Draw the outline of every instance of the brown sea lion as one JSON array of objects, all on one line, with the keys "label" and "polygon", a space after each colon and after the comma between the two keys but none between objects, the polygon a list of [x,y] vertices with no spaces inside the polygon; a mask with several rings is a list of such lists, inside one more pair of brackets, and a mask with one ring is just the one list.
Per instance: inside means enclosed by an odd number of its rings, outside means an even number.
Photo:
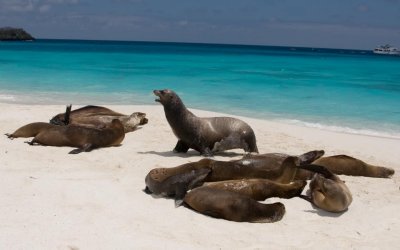
[{"label": "brown sea lion", "polygon": [[283,204],[279,202],[271,204],[266,204],[260,203],[253,199],[241,194],[224,190],[215,189],[205,186],[192,189],[184,198],[184,202],[191,208],[200,213],[217,218],[221,218],[232,221],[243,222],[255,222],[262,223],[275,222],[281,220],[285,213],[285,208]]},{"label": "brown sea lion", "polygon": [[114,146],[119,145],[123,140],[125,136],[124,128],[122,124],[118,119],[114,119],[111,124],[101,129],[73,125],[63,126],[51,125],[54,126],[40,131],[28,144],[33,145],[38,144],[48,146],[63,146],[78,147],[78,149],[72,150],[69,154],[76,154],[82,152],[88,152],[96,148]]},{"label": "brown sea lion", "polygon": [[253,129],[246,123],[238,119],[229,117],[218,117],[202,118],[198,117],[188,110],[178,95],[174,92],[170,90],[153,90],[154,94],[159,98],[155,100],[161,103],[164,107],[166,117],[178,141],[173,151],[185,153],[191,148],[199,152],[203,155],[210,156],[215,152],[238,148],[242,148],[247,152],[254,152],[258,153],[258,149],[256,143],[256,139]]},{"label": "brown sea lion", "polygon": [[42,131],[55,127],[55,125],[47,123],[41,122],[35,122],[23,126],[19,128],[14,132],[12,134],[8,134],[10,133],[4,134],[10,139],[19,138],[23,138],[34,137]]},{"label": "brown sea lion", "polygon": [[345,155],[334,155],[336,156],[323,157],[316,160],[312,163],[314,164],[323,166],[333,173],[339,175],[363,176],[368,177],[388,178],[396,172],[393,169],[379,166],[372,165],[364,162],[358,159]]},{"label": "brown sea lion", "polygon": [[310,196],[304,196],[299,196],[309,201],[316,206],[326,211],[331,212],[339,213],[347,210],[352,201],[352,196],[350,191],[343,181],[336,175],[331,172],[326,168],[322,166],[312,164],[312,165],[299,166],[299,168],[305,169],[314,172],[316,172],[310,183]]},{"label": "brown sea lion", "polygon": [[[317,151],[308,152],[298,157],[284,154],[275,153],[255,155],[245,155],[241,160],[223,161],[218,161],[210,159],[203,159],[199,161],[184,164],[176,167],[168,168],[156,168],[150,171],[145,179],[146,187],[145,189],[147,193],[162,194],[172,195],[173,193],[184,194],[189,190],[186,188],[193,185],[188,185],[195,179],[197,186],[204,182],[210,182],[248,178],[262,178],[276,181],[282,183],[287,183],[291,182],[298,169],[296,167],[297,164],[305,164],[322,155],[323,151]],[[201,169],[210,169],[209,173],[204,175],[205,171],[198,171]],[[181,182],[187,183],[184,184],[177,182],[177,178]],[[195,174],[199,174],[198,178],[194,178]]]},{"label": "brown sea lion", "polygon": [[230,191],[244,195],[255,200],[262,201],[269,198],[274,197],[284,198],[287,199],[299,196],[302,192],[304,188],[307,183],[306,181],[296,181],[284,184],[266,179],[243,179],[239,180],[231,180],[215,182],[207,182],[202,185],[215,189]]},{"label": "brown sea lion", "polygon": [[133,131],[137,129],[139,125],[143,125],[149,123],[145,113],[135,112],[130,115],[125,115],[114,111],[104,107],[98,106],[87,106],[71,111],[71,105],[68,105],[65,113],[61,113],[53,117],[50,121],[51,124],[60,125],[64,125],[73,124],[77,125],[90,126],[98,128],[102,128],[108,124],[110,124],[113,119],[119,119],[123,125],[126,133]]}]

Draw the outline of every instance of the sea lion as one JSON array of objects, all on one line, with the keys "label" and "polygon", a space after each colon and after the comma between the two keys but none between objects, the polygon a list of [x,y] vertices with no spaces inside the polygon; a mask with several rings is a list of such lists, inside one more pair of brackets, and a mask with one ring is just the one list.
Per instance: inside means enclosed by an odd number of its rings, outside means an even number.
[{"label": "sea lion", "polygon": [[23,126],[19,128],[14,132],[12,134],[6,133],[5,135],[10,139],[19,138],[23,138],[34,137],[42,131],[55,127],[55,125],[47,123],[41,122],[35,122]]},{"label": "sea lion", "polygon": [[118,119],[114,119],[111,123],[104,128],[100,129],[74,125],[63,126],[51,125],[54,126],[40,131],[28,144],[35,145],[35,144],[49,146],[63,146],[78,147],[78,149],[72,150],[69,154],[76,154],[82,152],[88,152],[96,148],[114,146],[119,145],[123,140],[125,136],[124,128],[122,124]]},{"label": "sea lion", "polygon": [[291,182],[287,184],[284,184],[266,179],[243,179],[239,180],[231,180],[215,182],[207,182],[202,185],[215,189],[230,191],[244,195],[255,200],[262,201],[269,198],[274,197],[284,198],[287,199],[299,196],[302,192],[307,182],[302,180],[298,181]]},{"label": "sea lion", "polygon": [[240,160],[234,161],[217,161],[211,162],[210,166],[212,170],[205,180],[211,182],[229,180],[241,179],[258,178],[267,179],[282,183],[288,183],[292,181],[297,171],[296,167],[299,163],[299,158],[292,156],[288,156],[280,154],[275,154],[254,155],[249,155]]},{"label": "sea lion", "polygon": [[145,182],[146,186],[144,190],[146,193],[151,194],[164,196],[175,197],[175,201],[176,205],[180,205],[181,201],[188,190],[201,185],[204,181],[204,180],[211,170],[209,166],[212,160],[208,159],[203,159],[197,162],[184,164],[176,167],[170,168],[157,168],[153,169],[149,172],[145,178]]},{"label": "sea lion", "polygon": [[110,124],[113,119],[119,119],[123,125],[126,133],[133,131],[137,129],[139,125],[144,125],[148,123],[148,120],[145,113],[135,112],[130,115],[125,115],[114,111],[104,107],[91,105],[87,106],[71,111],[71,105],[68,105],[65,113],[61,113],[53,117],[50,121],[51,124],[60,125],[65,125],[72,124],[100,128],[104,127],[108,124]]},{"label": "sea lion", "polygon": [[330,212],[339,213],[347,210],[352,201],[352,196],[350,191],[343,181],[336,175],[331,172],[326,168],[322,166],[312,164],[312,165],[299,166],[299,168],[305,169],[311,171],[316,172],[310,183],[310,196],[306,196],[302,195],[300,197],[310,202],[316,206],[326,211]]},{"label": "sea lion", "polygon": [[253,199],[241,194],[224,190],[214,189],[206,186],[202,186],[194,189],[187,193],[184,199],[185,204],[196,211],[203,214],[217,218],[221,218],[232,221],[243,222],[255,222],[262,223],[275,222],[281,220],[285,213],[285,208],[283,204],[279,202],[271,204],[266,204],[260,203]]},{"label": "sea lion", "polygon": [[256,138],[253,130],[248,124],[241,120],[229,117],[219,117],[201,118],[196,116],[186,108],[179,96],[171,90],[153,90],[154,94],[158,97],[155,102],[160,102],[164,108],[166,118],[178,140],[178,141],[173,151],[185,153],[191,148],[201,153],[201,155],[210,156],[214,153],[230,149],[241,148],[246,152],[254,152],[258,153],[258,149],[256,143]]},{"label": "sea lion", "polygon": [[339,175],[363,176],[367,177],[388,178],[396,172],[393,169],[379,166],[372,165],[364,162],[358,159],[345,155],[334,155],[336,156],[323,157],[316,160],[312,163],[314,164],[323,166],[333,173]]},{"label": "sea lion", "polygon": [[[204,182],[210,182],[249,178],[262,178],[276,181],[282,183],[288,183],[292,181],[297,170],[296,165],[301,164],[305,164],[322,155],[324,151],[317,150],[306,153],[298,157],[284,154],[274,153],[255,155],[250,154],[244,156],[241,160],[223,161],[218,161],[210,159],[203,159],[196,162],[192,162],[170,168],[155,168],[149,172],[145,179],[146,187],[145,189],[147,193],[153,193],[157,195],[164,194],[172,195],[175,193],[184,194],[188,191],[188,187],[193,186],[193,184],[189,185],[195,178],[197,186]],[[205,171],[197,171],[201,169],[210,169],[209,173],[204,176]]]}]

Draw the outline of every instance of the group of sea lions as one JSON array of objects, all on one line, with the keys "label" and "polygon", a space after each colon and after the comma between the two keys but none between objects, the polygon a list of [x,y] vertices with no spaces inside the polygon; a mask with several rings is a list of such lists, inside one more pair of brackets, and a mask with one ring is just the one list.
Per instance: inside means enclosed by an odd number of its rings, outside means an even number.
[{"label": "group of sea lions", "polygon": [[[178,140],[173,152],[185,153],[190,149],[194,149],[204,156],[212,156],[216,153],[227,150],[241,148],[247,153],[241,160],[219,161],[208,158],[169,168],[158,168],[151,170],[145,178],[146,187],[144,191],[150,194],[174,197],[177,206],[182,204],[201,213],[214,217],[235,221],[260,222],[277,222],[285,215],[285,206],[279,202],[267,204],[261,202],[271,197],[288,198],[299,197],[305,199],[321,209],[331,212],[344,212],[352,202],[351,192],[338,175],[348,175],[387,178],[394,174],[393,169],[368,164],[358,159],[344,155],[324,157],[324,150],[311,151],[297,156],[278,153],[259,154],[253,129],[242,120],[230,117],[216,117],[204,118],[198,117],[188,110],[181,99],[173,90],[153,90],[157,97],[156,101],[163,105],[166,118]],[[28,124],[7,135],[10,139],[20,137],[34,137],[28,144],[33,145],[64,146],[77,147],[69,153],[88,152],[96,148],[119,145],[127,133],[148,122],[146,114],[138,112],[128,116],[100,106],[87,106],[71,111],[71,106],[67,106],[66,112],[53,117],[49,123],[39,122]],[[302,195],[303,190],[307,184],[307,180],[311,180],[309,194]]]},{"label": "group of sea lions", "polygon": [[136,112],[130,115],[121,114],[104,107],[96,106],[87,106],[71,111],[71,105],[68,105],[65,113],[58,114],[51,119],[50,123],[42,122],[38,122],[30,123],[21,127],[11,134],[6,134],[10,139],[22,137],[25,138],[34,137],[31,141],[27,142],[30,145],[59,146],[65,146],[74,147],[78,148],[73,150],[69,154],[76,154],[82,152],[88,152],[97,148],[115,146],[120,145],[125,136],[125,133],[133,131],[140,125],[145,125],[148,121],[145,114],[140,112]]},{"label": "group of sea lions", "polygon": [[[345,212],[353,200],[351,193],[345,183],[336,175],[341,174],[349,175],[387,178],[394,174],[394,169],[371,165],[350,156],[342,155],[323,157],[324,151],[320,150],[314,150],[299,156],[274,153],[266,154],[247,154],[241,160],[223,161],[218,161],[206,158],[196,162],[188,163],[173,168],[156,168],[150,171],[145,179],[146,186],[144,191],[150,194],[174,197],[177,206],[182,204],[196,211],[213,217],[242,222],[272,222],[279,221],[285,213],[285,206],[279,202],[268,204],[259,202],[271,197],[289,198],[298,197],[305,199],[320,209],[331,212]],[[188,110],[178,95],[170,90],[154,90],[154,94],[158,97],[157,101],[163,105],[167,120],[178,140],[174,152],[185,153],[191,148],[206,156],[211,156],[215,153],[226,150],[240,148],[249,153],[258,153],[254,131],[247,123],[238,119],[229,117],[220,117],[202,118],[198,117]],[[302,195],[303,189],[311,178],[309,195]]]}]

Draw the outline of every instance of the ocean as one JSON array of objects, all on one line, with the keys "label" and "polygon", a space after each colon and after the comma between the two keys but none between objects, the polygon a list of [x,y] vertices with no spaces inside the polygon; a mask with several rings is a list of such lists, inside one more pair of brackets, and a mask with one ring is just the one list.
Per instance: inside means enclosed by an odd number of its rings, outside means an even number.
[{"label": "ocean", "polygon": [[400,139],[400,57],[376,55],[369,51],[353,50],[285,47],[171,43],[63,40],[37,40],[33,42],[0,42],[0,103],[43,104],[103,105],[112,104],[156,104],[151,90],[170,88],[180,95],[187,107],[277,121],[322,129],[375,136],[381,136]]}]

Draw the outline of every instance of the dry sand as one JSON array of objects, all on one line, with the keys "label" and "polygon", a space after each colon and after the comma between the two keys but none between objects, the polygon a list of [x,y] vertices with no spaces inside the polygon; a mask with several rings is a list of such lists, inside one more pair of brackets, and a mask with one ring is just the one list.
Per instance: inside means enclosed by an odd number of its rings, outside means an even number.
[{"label": "dry sand", "polygon": [[[353,193],[353,202],[344,214],[332,214],[317,209],[300,198],[282,200],[286,207],[286,213],[283,219],[277,223],[267,224],[238,223],[208,217],[183,207],[175,208],[173,200],[153,197],[143,192],[145,175],[154,167],[170,167],[201,159],[197,152],[191,151],[187,154],[175,154],[171,152],[176,140],[166,120],[161,105],[148,106],[107,106],[124,114],[139,111],[146,112],[150,122],[139,130],[128,134],[120,147],[105,148],[75,155],[69,155],[70,148],[31,146],[22,142],[28,140],[22,138],[11,140],[2,135],[0,141],[0,174],[1,178],[0,203],[0,249],[220,249],[285,249],[289,248],[320,249],[351,248],[394,249],[400,245],[400,140],[338,133],[241,117],[255,129],[260,153],[280,152],[298,155],[309,150],[324,149],[327,155],[348,154],[370,163],[394,168],[397,173],[390,179],[341,176]],[[1,104],[0,129],[1,134],[11,132],[23,125],[37,121],[47,121],[54,115],[63,111],[65,107],[60,105],[31,105]],[[219,160],[240,159],[243,152],[239,149],[214,157]],[[215,113],[193,110],[198,116],[215,116]],[[279,199],[272,199],[265,202],[273,202]]]}]

